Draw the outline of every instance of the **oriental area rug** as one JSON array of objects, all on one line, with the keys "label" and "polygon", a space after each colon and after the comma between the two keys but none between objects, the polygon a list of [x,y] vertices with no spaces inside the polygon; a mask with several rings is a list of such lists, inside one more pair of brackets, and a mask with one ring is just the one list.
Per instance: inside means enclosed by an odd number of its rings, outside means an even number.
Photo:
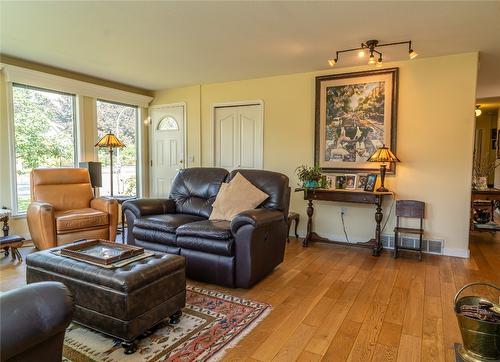
[{"label": "oriental area rug", "polygon": [[251,331],[272,310],[270,305],[188,285],[186,296],[186,303],[180,323],[175,325],[168,324],[168,318],[163,322],[148,336],[138,340],[136,353],[129,355],[124,354],[120,341],[73,323],[67,330],[65,337],[63,360],[67,362],[110,362],[119,361],[123,362],[154,361],[216,361],[221,359],[226,349],[233,347],[240,339]]}]

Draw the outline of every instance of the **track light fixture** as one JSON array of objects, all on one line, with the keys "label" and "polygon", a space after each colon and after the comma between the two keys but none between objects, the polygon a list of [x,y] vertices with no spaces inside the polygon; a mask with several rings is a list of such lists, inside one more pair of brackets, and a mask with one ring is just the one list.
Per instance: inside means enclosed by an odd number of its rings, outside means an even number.
[{"label": "track light fixture", "polygon": [[[375,65],[378,67],[382,67],[382,53],[375,49],[381,47],[397,45],[408,44],[408,54],[410,59],[413,59],[418,56],[417,52],[412,49],[412,41],[395,42],[393,43],[380,44],[378,40],[369,40],[361,44],[361,47],[357,48],[347,49],[336,52],[336,57],[328,60],[329,65],[333,67],[338,63],[340,53],[350,52],[357,51],[360,58],[365,56],[365,52],[369,51],[370,56],[367,64]],[[378,56],[378,61],[375,60],[375,54],[379,55]]]}]

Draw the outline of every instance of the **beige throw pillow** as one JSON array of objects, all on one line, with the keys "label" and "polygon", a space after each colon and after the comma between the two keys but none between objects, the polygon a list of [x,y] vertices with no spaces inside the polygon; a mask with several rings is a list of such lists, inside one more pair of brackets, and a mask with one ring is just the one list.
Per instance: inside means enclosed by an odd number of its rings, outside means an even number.
[{"label": "beige throw pillow", "polygon": [[213,210],[210,216],[209,220],[226,220],[230,221],[238,214],[246,210],[254,209],[270,196],[256,187],[239,173],[237,173],[235,177],[228,183],[224,183],[222,184],[213,206]]}]

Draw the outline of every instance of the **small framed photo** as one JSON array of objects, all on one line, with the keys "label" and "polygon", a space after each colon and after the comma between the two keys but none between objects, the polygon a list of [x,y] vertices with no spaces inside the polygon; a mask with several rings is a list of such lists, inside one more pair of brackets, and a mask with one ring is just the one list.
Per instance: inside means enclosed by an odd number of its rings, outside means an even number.
[{"label": "small framed photo", "polygon": [[335,187],[335,177],[333,176],[326,176],[327,184],[328,188],[330,189],[334,189]]},{"label": "small framed photo", "polygon": [[346,181],[346,177],[342,175],[338,175],[336,176],[335,177],[335,189],[345,189]]},{"label": "small framed photo", "polygon": [[356,186],[356,189],[360,190],[364,190],[367,182],[367,175],[365,174],[361,174],[363,175],[358,175]]},{"label": "small framed photo", "polygon": [[345,175],[346,181],[345,189],[352,190],[356,189],[357,175],[353,174],[347,174]]},{"label": "small framed photo", "polygon": [[366,184],[364,190],[367,191],[373,192],[375,188],[375,186],[377,179],[377,174],[368,174]]}]

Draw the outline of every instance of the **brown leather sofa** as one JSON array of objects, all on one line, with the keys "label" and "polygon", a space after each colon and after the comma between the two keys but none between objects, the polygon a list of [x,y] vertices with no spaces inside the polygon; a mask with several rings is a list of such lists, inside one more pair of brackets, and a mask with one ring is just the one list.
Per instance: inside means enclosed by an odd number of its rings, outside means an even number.
[{"label": "brown leather sofa", "polygon": [[41,250],[64,244],[81,239],[102,239],[115,241],[118,218],[118,205],[116,200],[108,198],[94,198],[88,170],[83,168],[59,168],[57,169],[34,169],[31,173],[31,202],[27,211],[27,221],[32,240],[37,248]]},{"label": "brown leather sofa", "polygon": [[69,291],[62,283],[54,282],[43,282],[29,285],[15,290],[0,294],[0,360],[5,362],[24,361],[61,361],[65,331],[71,321],[73,313],[73,299]]},{"label": "brown leather sofa", "polygon": [[[216,168],[189,168],[181,171],[176,177],[172,185],[170,199],[140,199],[127,201],[123,204],[128,226],[127,243],[153,250],[182,255],[186,258],[186,275],[194,279],[226,286],[249,288],[268,274],[283,261],[287,231],[287,218],[290,196],[289,178],[281,173],[259,170],[236,170],[230,173],[226,169]],[[230,180],[239,172],[254,185],[270,196],[256,209],[248,210],[237,215],[231,222],[227,221],[208,220],[212,210],[212,205],[222,183]]]}]

